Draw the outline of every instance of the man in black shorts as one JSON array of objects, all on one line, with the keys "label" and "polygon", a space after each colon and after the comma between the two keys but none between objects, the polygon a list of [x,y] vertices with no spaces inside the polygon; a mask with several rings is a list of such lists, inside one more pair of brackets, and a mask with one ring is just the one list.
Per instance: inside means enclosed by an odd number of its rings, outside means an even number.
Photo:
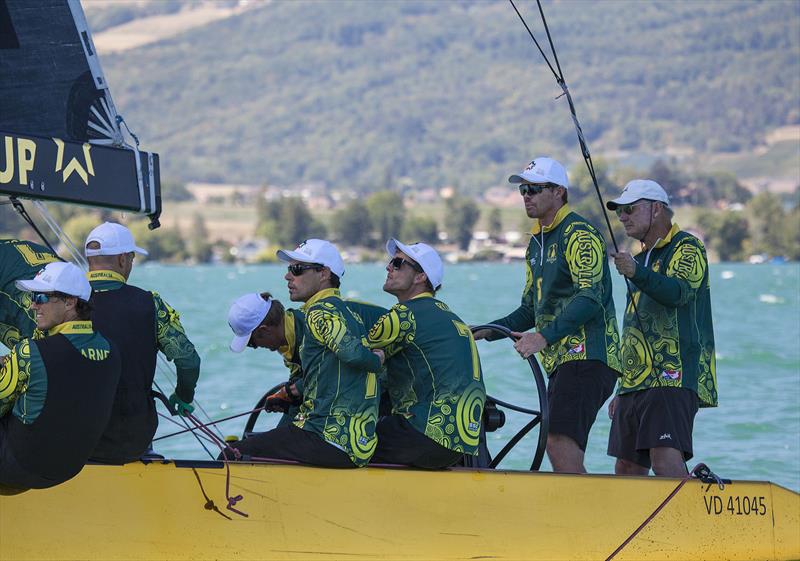
[{"label": "man in black shorts", "polygon": [[[509,182],[518,184],[528,217],[536,219],[526,255],[526,282],[520,306],[507,316],[491,322],[510,328],[517,339],[514,347],[524,359],[539,352],[542,365],[549,377],[548,387],[550,422],[546,452],[554,470],[560,472],[585,473],[584,456],[590,430],[600,408],[612,392],[621,368],[619,360],[619,339],[605,242],[597,230],[583,218],[570,210],[568,203],[568,179],[564,167],[554,159],[542,157],[531,162],[521,174],[510,176]],[[495,339],[488,330],[476,332],[475,339]],[[526,331],[535,327],[535,332]]]},{"label": "man in black shorts", "polygon": [[620,197],[607,203],[607,207],[616,212],[628,235],[642,243],[642,251],[635,257],[623,252],[614,255],[616,270],[630,280],[631,288],[624,318],[622,344],[623,372],[618,391],[609,408],[612,424],[607,454],[617,458],[615,469],[617,474],[646,475],[651,467],[657,476],[683,477],[686,473],[685,461],[692,457],[692,432],[694,419],[699,407],[715,407],[718,401],[715,371],[715,356],[707,257],[702,242],[673,223],[668,195],[658,183],[648,180],[634,180],[627,184]]}]

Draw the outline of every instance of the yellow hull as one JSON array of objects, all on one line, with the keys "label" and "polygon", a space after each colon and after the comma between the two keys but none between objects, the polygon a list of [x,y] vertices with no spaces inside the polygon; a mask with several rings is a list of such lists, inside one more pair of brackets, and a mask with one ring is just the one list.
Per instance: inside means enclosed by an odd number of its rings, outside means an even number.
[{"label": "yellow hull", "polygon": [[[125,466],[88,466],[76,478],[55,488],[0,497],[0,559],[205,560],[407,559],[605,560],[673,490],[680,480],[648,478],[473,470],[435,472],[395,469],[332,470],[286,465],[236,465],[231,468],[231,493],[245,498],[236,506],[249,515],[246,519],[225,509],[226,469],[138,463]],[[723,489],[694,480],[688,483],[614,560],[769,560],[800,559],[800,495],[768,482],[734,482]]]}]

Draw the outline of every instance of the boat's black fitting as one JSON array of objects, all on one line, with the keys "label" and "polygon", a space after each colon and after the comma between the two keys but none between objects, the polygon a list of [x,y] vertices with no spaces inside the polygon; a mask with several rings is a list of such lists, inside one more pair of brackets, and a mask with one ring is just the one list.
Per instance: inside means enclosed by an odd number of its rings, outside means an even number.
[{"label": "boat's black fitting", "polygon": [[733,482],[729,479],[721,478],[713,472],[710,469],[706,464],[700,463],[692,470],[692,476],[705,483],[718,485],[720,490],[723,490],[725,485]]},{"label": "boat's black fitting", "polygon": [[501,410],[497,408],[497,404],[491,401],[487,401],[484,407],[483,415],[484,415],[483,421],[486,432],[493,432],[504,426],[506,420],[505,413]]}]

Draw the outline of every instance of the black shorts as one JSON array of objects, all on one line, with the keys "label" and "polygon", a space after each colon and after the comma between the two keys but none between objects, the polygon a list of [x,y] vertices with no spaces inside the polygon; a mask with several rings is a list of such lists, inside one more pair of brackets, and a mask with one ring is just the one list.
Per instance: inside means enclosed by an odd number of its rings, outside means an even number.
[{"label": "black shorts", "polygon": [[608,455],[633,462],[645,468],[651,468],[650,449],[660,447],[674,448],[682,452],[685,461],[693,458],[692,439],[693,422],[699,406],[698,398],[695,392],[684,388],[652,388],[620,395],[613,418],[609,438]]},{"label": "black shorts", "polygon": [[[293,424],[288,424],[263,433],[257,433],[245,439],[230,444],[231,447],[239,450],[243,456],[262,458],[289,460],[316,466],[342,468],[352,468],[356,467],[346,452],[327,442],[316,434],[299,428]],[[228,459],[233,459],[228,451]]]},{"label": "black shorts", "polygon": [[440,445],[417,430],[401,415],[390,415],[380,419],[376,428],[378,442],[376,450],[370,463],[393,464],[401,464],[426,469],[442,469],[453,465],[463,458],[463,453],[450,450]]},{"label": "black shorts", "polygon": [[613,391],[619,374],[600,360],[582,360],[580,361],[569,361],[557,367],[548,380],[548,399],[550,418],[549,433],[563,435],[573,439],[584,452],[586,449],[589,433],[600,409]]}]

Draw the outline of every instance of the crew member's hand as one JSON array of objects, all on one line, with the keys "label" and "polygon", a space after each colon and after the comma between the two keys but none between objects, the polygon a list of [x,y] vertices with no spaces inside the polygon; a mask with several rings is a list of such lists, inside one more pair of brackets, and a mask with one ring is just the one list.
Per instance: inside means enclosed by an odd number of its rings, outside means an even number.
[{"label": "crew member's hand", "polygon": [[287,385],[283,385],[279,390],[267,397],[264,410],[272,412],[280,412],[287,413],[292,403],[292,397],[288,394]]},{"label": "crew member's hand", "polygon": [[615,412],[618,406],[618,396],[615,395],[609,404],[608,409],[608,413],[609,419],[613,420]]},{"label": "crew member's hand", "polygon": [[614,263],[619,273],[627,278],[631,278],[634,276],[636,269],[636,262],[630,254],[625,252],[611,253],[614,260]]},{"label": "crew member's hand", "polygon": [[512,337],[518,338],[514,344],[515,349],[523,359],[527,359],[531,356],[545,348],[548,344],[545,338],[538,332],[533,333],[529,332],[524,333],[516,332],[511,332]]},{"label": "crew member's hand", "polygon": [[379,357],[381,366],[383,366],[383,365],[385,361],[385,354],[383,350],[381,349],[372,349],[372,352],[375,354]]},{"label": "crew member's hand", "polygon": [[173,411],[177,414],[181,416],[186,416],[190,414],[194,411],[194,407],[191,403],[187,403],[180,399],[174,391],[168,401]]},{"label": "crew member's hand", "polygon": [[482,329],[473,333],[473,337],[475,341],[479,340],[488,339],[492,332],[490,329]]}]

